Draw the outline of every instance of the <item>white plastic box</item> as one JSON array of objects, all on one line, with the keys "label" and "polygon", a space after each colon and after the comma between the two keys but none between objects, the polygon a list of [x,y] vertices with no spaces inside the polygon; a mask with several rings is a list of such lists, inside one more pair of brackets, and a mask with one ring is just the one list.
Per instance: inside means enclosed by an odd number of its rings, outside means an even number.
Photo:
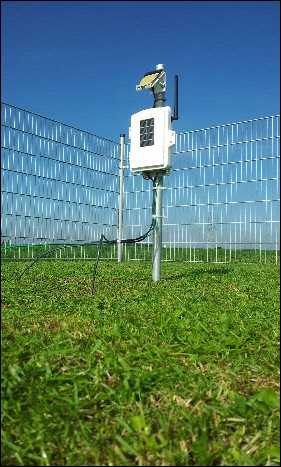
[{"label": "white plastic box", "polygon": [[167,170],[172,166],[173,146],[175,143],[175,131],[172,130],[171,117],[171,108],[167,106],[157,108],[145,109],[131,116],[131,126],[129,130],[130,146],[130,168],[132,172],[136,172],[156,170]]}]

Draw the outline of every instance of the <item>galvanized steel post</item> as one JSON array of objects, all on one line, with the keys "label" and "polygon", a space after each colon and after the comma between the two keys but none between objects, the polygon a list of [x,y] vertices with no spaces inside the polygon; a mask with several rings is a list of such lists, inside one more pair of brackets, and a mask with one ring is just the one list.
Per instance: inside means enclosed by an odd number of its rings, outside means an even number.
[{"label": "galvanized steel post", "polygon": [[161,269],[162,247],[162,206],[163,184],[163,174],[157,176],[157,181],[154,187],[156,199],[155,218],[156,216],[157,227],[155,232],[153,236],[153,245],[152,266],[152,277],[153,281],[157,281],[161,280]]},{"label": "galvanized steel post", "polygon": [[125,138],[125,134],[120,134],[120,157],[119,180],[119,187],[118,210],[118,262],[122,262],[122,242],[121,244],[122,236],[123,213],[123,202],[124,180],[124,156]]},{"label": "galvanized steel post", "polygon": [[[161,269],[162,247],[162,207],[163,185],[163,173],[156,173],[156,181],[154,189],[157,192],[152,195],[156,197],[155,218],[156,216],[157,227],[155,232],[153,236],[153,243],[152,266],[152,277],[153,281],[157,281],[161,280]],[[154,94],[154,107],[164,107],[165,101],[165,92],[159,92]],[[159,64],[156,66],[156,70],[165,70],[164,64]]]}]

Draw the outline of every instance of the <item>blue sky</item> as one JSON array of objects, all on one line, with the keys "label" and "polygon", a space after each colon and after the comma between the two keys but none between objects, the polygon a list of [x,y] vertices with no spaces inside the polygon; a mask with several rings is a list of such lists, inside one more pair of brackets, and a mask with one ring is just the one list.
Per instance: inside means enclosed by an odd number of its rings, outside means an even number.
[{"label": "blue sky", "polygon": [[[147,90],[137,92],[136,87],[145,73],[154,69],[157,63],[165,63],[167,76],[166,104],[173,108],[174,76],[179,75],[179,120],[173,124],[177,133],[279,114],[280,108],[280,3],[276,1],[121,1],[1,1],[2,45],[2,101],[118,142],[120,133],[125,133],[127,142],[131,115],[143,109],[153,107],[153,98]],[[253,244],[260,234],[264,243],[276,242],[276,225],[269,222],[257,232],[247,224],[247,232],[241,233],[243,219],[258,221],[260,225],[271,218],[276,223],[280,219],[278,202],[253,204],[252,208],[241,201],[252,197],[256,201],[277,199],[277,138],[270,138],[264,144],[256,142],[249,146],[256,158],[262,157],[266,160],[239,166],[246,180],[256,177],[256,184],[219,185],[223,178],[219,166],[215,176],[210,161],[214,187],[202,188],[199,179],[209,173],[196,167],[186,173],[185,185],[196,186],[194,190],[170,190],[171,201],[167,191],[164,203],[174,205],[180,199],[182,211],[170,209],[169,222],[195,224],[194,232],[188,227],[186,231],[200,242],[198,227],[206,242],[210,218],[218,224],[214,231],[219,242],[229,241],[232,226],[223,228],[223,217],[238,224],[233,236]],[[16,151],[11,155],[8,150],[2,158],[7,167],[4,176],[17,190],[21,182],[26,195],[28,188],[35,194],[33,224],[46,232],[45,223],[51,208],[55,219],[65,216],[55,198],[60,197],[50,178],[42,182],[42,178],[15,174],[12,165],[35,162],[35,157],[23,159],[21,152]],[[126,207],[135,205],[136,231],[128,233],[129,237],[140,234],[140,223],[150,225],[151,218],[150,201],[129,196]],[[24,212],[29,209],[30,197],[20,194],[7,197],[7,210],[17,214],[18,222],[24,224],[24,218],[18,215],[21,205]],[[69,233],[69,219],[79,222],[88,214],[77,205],[69,214],[63,234],[68,238],[77,239],[76,233]],[[235,208],[225,202],[228,210],[224,213],[223,198],[229,196],[228,188],[235,190],[231,199],[239,201]],[[178,188],[183,186],[174,171],[165,183]],[[90,214],[96,216],[93,222],[88,219],[91,232],[95,232],[99,214],[98,209]],[[220,147],[220,154],[200,152],[200,157],[228,157]],[[74,203],[87,192],[82,190],[71,195]],[[38,174],[46,161],[42,156],[34,170]],[[233,157],[244,158],[243,149],[239,145]],[[54,193],[41,202],[43,193],[51,189]],[[256,132],[256,138],[261,137],[266,129],[265,122],[263,129]],[[191,169],[192,159],[189,154],[185,161]],[[142,177],[135,177],[132,183],[143,183]],[[98,197],[91,199],[89,206],[98,204]],[[224,174],[224,181],[232,181],[231,174]],[[140,211],[138,203],[142,206],[142,215],[148,218],[139,220]],[[263,171],[262,182],[258,179],[258,168]],[[218,212],[214,206],[220,200]],[[196,224],[199,215],[202,226]],[[236,167],[235,178],[240,177]],[[93,239],[90,234],[85,240]],[[173,167],[178,163],[175,157]]]},{"label": "blue sky", "polygon": [[148,91],[137,92],[135,88],[145,72],[153,70],[158,62],[166,65],[167,81],[166,105],[173,107],[173,82],[175,73],[179,75],[179,110],[180,120],[173,125],[176,131],[187,131],[216,125],[272,115],[280,113],[280,3],[276,1],[112,1],[1,1],[2,45],[2,101],[6,102],[108,138],[118,141],[120,132],[128,135],[131,114],[153,106],[153,100]]}]

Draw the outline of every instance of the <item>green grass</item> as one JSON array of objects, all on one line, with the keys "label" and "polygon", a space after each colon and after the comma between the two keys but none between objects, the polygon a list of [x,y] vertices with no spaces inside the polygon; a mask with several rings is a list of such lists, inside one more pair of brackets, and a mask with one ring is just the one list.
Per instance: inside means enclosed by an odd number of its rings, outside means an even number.
[{"label": "green grass", "polygon": [[[215,262],[223,262],[227,263],[232,262],[261,263],[280,264],[280,250],[240,249],[238,245],[236,250],[234,247],[232,250],[223,248],[200,248],[188,247],[184,248],[180,247],[170,248],[168,243],[167,248],[163,248],[162,258],[164,262],[169,261],[206,262],[214,263]],[[24,246],[20,247],[14,246],[9,246],[5,249],[2,245],[1,255],[4,260],[19,260],[35,258],[45,253],[53,247],[50,245],[36,245],[34,246]],[[93,259],[97,256],[97,245],[87,246],[80,246],[57,250],[47,256],[42,260],[48,260],[53,258],[58,259]],[[123,245],[123,258],[126,260],[132,259],[151,260],[152,252],[152,248],[151,244],[140,243],[132,245]],[[117,259],[117,245],[109,245],[103,244],[100,256],[104,259]]]},{"label": "green grass", "polygon": [[89,294],[94,262],[68,261],[38,262],[19,282],[14,277],[26,267],[26,263],[4,262],[2,269],[2,465],[216,465],[279,465],[279,267],[275,265],[245,264],[214,265],[210,264],[164,263],[162,267],[162,280],[156,284],[151,281],[150,262],[124,262],[100,261],[98,271],[94,298]]}]

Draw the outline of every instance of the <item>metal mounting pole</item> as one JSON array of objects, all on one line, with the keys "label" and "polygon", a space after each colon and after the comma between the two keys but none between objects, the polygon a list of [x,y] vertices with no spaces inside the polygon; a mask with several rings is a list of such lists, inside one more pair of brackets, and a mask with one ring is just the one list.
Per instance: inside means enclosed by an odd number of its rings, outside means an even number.
[{"label": "metal mounting pole", "polygon": [[124,179],[124,154],[125,136],[124,134],[120,134],[120,158],[119,181],[119,188],[118,211],[118,262],[122,262],[122,246],[123,246],[121,242],[122,238],[122,234],[123,214],[123,201]]},{"label": "metal mounting pole", "polygon": [[[162,207],[163,185],[163,173],[158,172],[154,189],[157,192],[152,194],[156,197],[156,201],[155,214],[156,218],[157,226],[156,230],[153,236],[153,243],[152,266],[152,277],[153,281],[157,281],[161,280],[161,268],[162,246]],[[165,99],[165,92],[154,93],[154,107],[164,107]],[[156,69],[162,69],[164,72],[165,68],[164,65],[160,64],[156,66]]]},{"label": "metal mounting pole", "polygon": [[162,247],[162,206],[163,184],[163,177],[162,173],[157,175],[156,183],[154,189],[157,192],[153,194],[156,198],[155,217],[156,217],[157,227],[155,232],[153,236],[153,245],[152,266],[152,277],[153,281],[157,281],[161,280],[161,269]]}]

